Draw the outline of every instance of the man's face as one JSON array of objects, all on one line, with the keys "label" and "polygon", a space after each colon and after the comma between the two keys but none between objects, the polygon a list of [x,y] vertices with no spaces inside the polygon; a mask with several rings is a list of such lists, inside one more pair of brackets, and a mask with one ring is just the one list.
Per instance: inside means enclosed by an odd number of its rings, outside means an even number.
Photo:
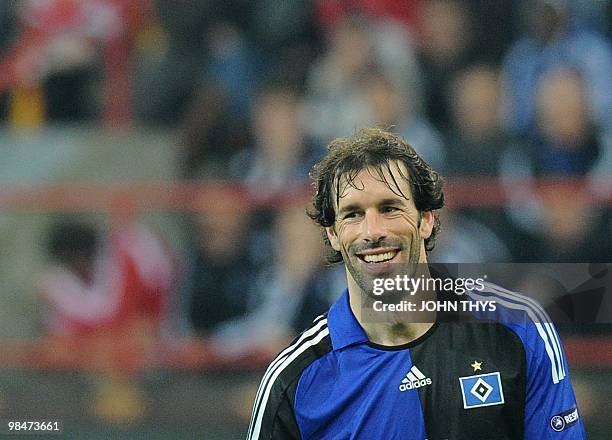
[{"label": "man's face", "polygon": [[341,178],[339,190],[340,196],[336,212],[336,220],[334,226],[325,228],[333,249],[341,252],[348,272],[349,286],[354,283],[364,292],[368,292],[371,280],[377,277],[389,277],[396,274],[413,272],[409,268],[416,263],[426,263],[424,240],[430,236],[433,228],[434,218],[432,212],[420,212],[416,209],[409,184],[405,178],[409,173],[403,164],[396,161],[390,163],[390,171],[383,167],[383,172],[386,182],[383,182],[375,169],[365,169],[358,173],[352,186]]}]

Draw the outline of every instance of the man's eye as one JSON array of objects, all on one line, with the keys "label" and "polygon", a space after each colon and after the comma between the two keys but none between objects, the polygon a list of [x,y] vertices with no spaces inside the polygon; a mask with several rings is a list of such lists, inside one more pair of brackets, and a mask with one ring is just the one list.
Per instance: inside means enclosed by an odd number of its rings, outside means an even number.
[{"label": "man's eye", "polygon": [[390,206],[386,207],[385,207],[382,209],[383,213],[390,213],[395,212],[399,209],[398,208]]},{"label": "man's eye", "polygon": [[346,219],[356,218],[358,216],[358,212],[350,212],[346,214],[345,215],[343,218]]}]

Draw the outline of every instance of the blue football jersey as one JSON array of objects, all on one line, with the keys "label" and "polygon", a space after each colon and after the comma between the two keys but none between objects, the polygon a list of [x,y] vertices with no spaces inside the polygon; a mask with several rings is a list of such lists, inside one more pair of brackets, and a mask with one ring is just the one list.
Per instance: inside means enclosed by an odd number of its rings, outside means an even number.
[{"label": "blue football jersey", "polygon": [[348,291],[344,292],[326,315],[319,318],[274,359],[264,375],[256,397],[247,439],[429,439],[585,439],[584,428],[576,402],[560,337],[540,306],[534,300],[488,284],[485,290],[474,293],[473,300],[495,301],[497,305],[495,321],[489,316],[466,322],[436,322],[424,335],[405,345],[390,347],[371,343],[350,308]]}]

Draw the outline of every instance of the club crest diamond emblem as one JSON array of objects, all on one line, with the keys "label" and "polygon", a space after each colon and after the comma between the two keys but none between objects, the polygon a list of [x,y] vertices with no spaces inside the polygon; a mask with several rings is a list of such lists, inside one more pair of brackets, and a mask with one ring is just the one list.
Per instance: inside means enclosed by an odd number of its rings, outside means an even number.
[{"label": "club crest diamond emblem", "polygon": [[470,393],[476,397],[482,402],[484,403],[492,392],[494,388],[491,386],[481,378],[479,378],[470,390]]},{"label": "club crest diamond emblem", "polygon": [[488,406],[504,404],[504,398],[501,380],[499,372],[490,373],[464,377],[459,378],[461,389],[464,409],[469,409]]}]

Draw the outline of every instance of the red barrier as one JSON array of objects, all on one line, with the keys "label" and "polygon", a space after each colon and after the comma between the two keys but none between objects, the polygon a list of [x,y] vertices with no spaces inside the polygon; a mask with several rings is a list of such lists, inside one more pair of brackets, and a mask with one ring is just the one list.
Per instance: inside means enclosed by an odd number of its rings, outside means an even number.
[{"label": "red barrier", "polygon": [[[128,363],[138,365],[143,369],[149,369],[243,371],[264,368],[282,347],[278,345],[261,348],[250,353],[234,356],[222,356],[217,354],[209,342],[204,339],[192,339],[187,338],[169,341],[156,341],[149,351],[132,350],[129,355],[133,357]],[[8,340],[0,341],[0,369],[69,370],[92,371],[99,370],[99,366],[92,362],[91,353],[82,349],[87,341],[41,338],[34,340]],[[574,336],[563,339],[569,365],[573,368],[612,369],[612,337],[578,337]],[[117,350],[122,350],[118,345]]]},{"label": "red barrier", "polygon": [[[137,370],[162,368],[166,369],[181,370],[203,369],[208,370],[252,370],[265,367],[277,352],[283,348],[279,345],[265,347],[235,356],[222,356],[215,352],[209,341],[195,338],[186,338],[169,341],[159,340],[148,346],[148,349],[134,349],[133,345],[112,344],[113,355],[121,358],[124,364],[135,365]],[[107,364],[99,362],[101,354],[108,355],[108,351],[96,351],[90,344],[92,338],[68,338],[42,337],[37,339],[27,340],[0,340],[0,369],[77,370],[95,372],[107,368]]]},{"label": "red barrier", "polygon": [[[282,192],[274,192],[263,186],[247,186],[234,182],[205,180],[184,182],[120,183],[69,183],[38,185],[1,185],[0,190],[0,209],[23,213],[73,212],[86,211],[109,211],[131,209],[138,211],[177,211],[202,209],[202,201],[210,204],[231,198],[238,200],[247,208],[278,208],[297,203],[307,203],[311,196],[311,189],[307,186],[285,187]],[[449,177],[446,181],[446,201],[448,206],[455,208],[500,207],[509,201],[506,187],[496,179],[486,178],[454,179]],[[604,207],[612,207],[612,180],[601,182],[595,187],[582,180],[570,179],[548,179],[538,181],[528,187],[542,195],[550,195],[551,192],[572,199],[580,196],[589,205]],[[517,180],[512,186],[516,188],[527,187],[525,181]]]}]

